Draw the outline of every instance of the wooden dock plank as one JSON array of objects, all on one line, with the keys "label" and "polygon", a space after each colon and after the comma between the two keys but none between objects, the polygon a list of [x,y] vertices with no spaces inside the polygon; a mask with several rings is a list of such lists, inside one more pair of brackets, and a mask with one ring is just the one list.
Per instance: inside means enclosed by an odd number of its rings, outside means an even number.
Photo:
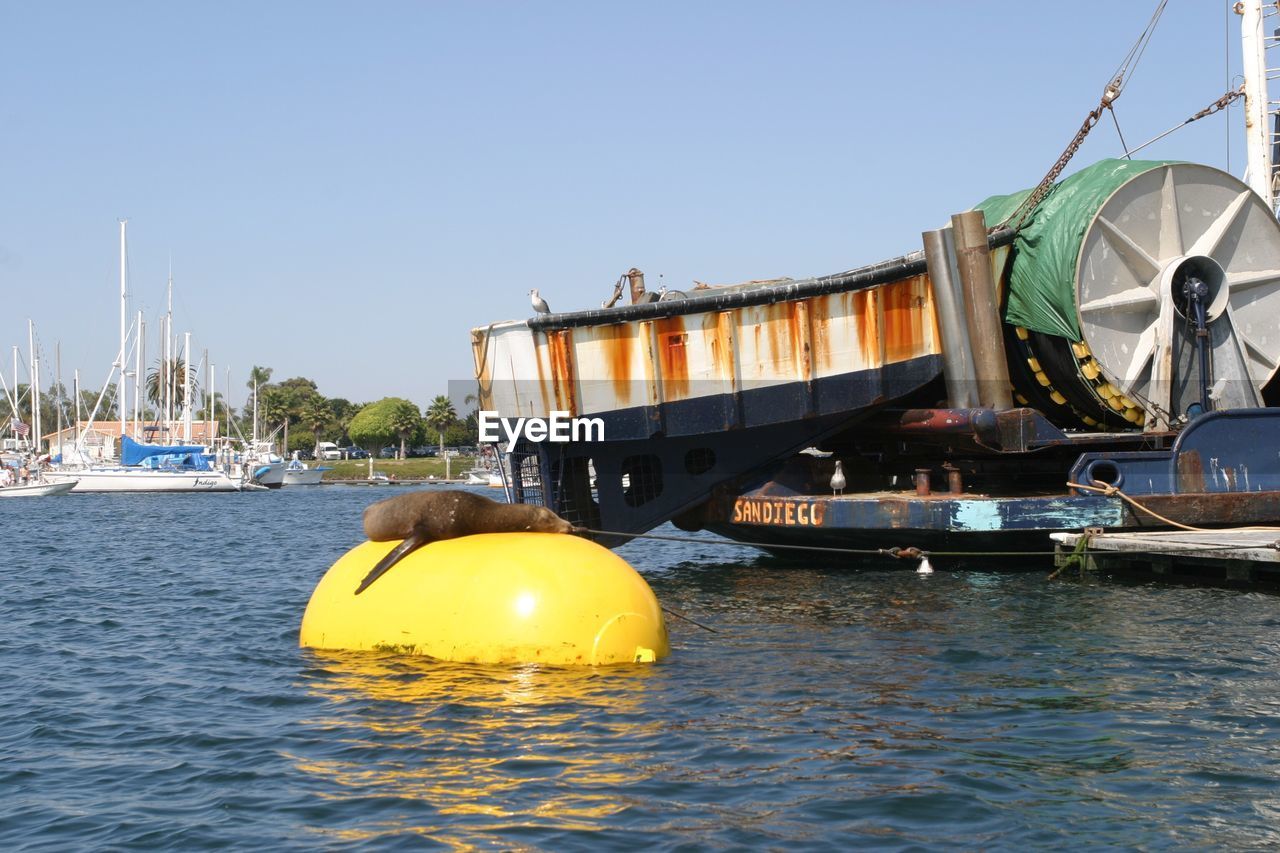
[{"label": "wooden dock plank", "polygon": [[1061,568],[1072,562],[1074,549],[1088,535],[1087,551],[1083,554],[1084,568],[1123,571],[1134,570],[1163,575],[1194,575],[1231,582],[1280,582],[1280,529],[1225,529],[1206,531],[1155,531],[1147,532],[1055,533],[1050,536],[1056,544],[1056,564]]}]

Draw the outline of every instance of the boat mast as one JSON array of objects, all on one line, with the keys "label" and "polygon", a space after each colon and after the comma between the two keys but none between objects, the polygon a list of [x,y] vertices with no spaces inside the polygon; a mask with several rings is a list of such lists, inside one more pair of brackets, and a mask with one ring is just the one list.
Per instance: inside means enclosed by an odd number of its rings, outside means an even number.
[{"label": "boat mast", "polygon": [[121,442],[121,459],[123,455],[123,438],[126,432],[126,370],[125,365],[127,294],[127,219],[120,219],[120,319],[119,323],[120,343],[116,365],[119,371],[117,386],[117,401]]},{"label": "boat mast", "polygon": [[[55,345],[55,372],[57,387],[56,419],[58,442],[58,456],[61,457],[63,452],[63,425],[62,421],[63,399],[63,390],[61,373],[60,340]],[[52,445],[50,451],[52,452]]]},{"label": "boat mast", "polygon": [[144,382],[143,371],[145,367],[145,361],[143,352],[145,343],[145,323],[142,311],[138,310],[136,324],[136,337],[134,381],[133,424],[133,432],[135,439],[140,435],[139,426],[139,421],[142,405],[141,392]]},{"label": "boat mast", "polygon": [[1268,125],[1269,105],[1267,87],[1266,41],[1263,29],[1264,17],[1261,0],[1243,0],[1234,6],[1241,19],[1242,61],[1244,84],[1244,110],[1247,165],[1247,180],[1250,186],[1274,211],[1276,202],[1271,159],[1271,131]]},{"label": "boat mast", "polygon": [[216,421],[215,365],[207,360],[207,349],[206,352],[207,376],[206,399],[206,427],[205,444],[213,445],[214,425]]},{"label": "boat mast", "polygon": [[78,452],[81,446],[80,424],[82,415],[81,406],[80,383],[78,369],[74,370],[73,385],[73,389],[75,406],[75,446]]},{"label": "boat mast", "polygon": [[167,443],[172,443],[171,436],[173,417],[172,405],[173,401],[173,388],[174,380],[172,366],[173,353],[171,345],[172,331],[172,265],[170,260],[167,293],[167,308],[166,317],[163,327],[164,338],[163,345],[163,379],[164,383],[163,404],[165,421],[164,436]]},{"label": "boat mast", "polygon": [[32,434],[30,439],[33,452],[39,452],[40,432],[40,411],[38,361],[34,344],[34,322],[29,318],[28,323],[29,328],[30,378],[29,394],[31,401],[32,418],[31,425]]},{"label": "boat mast", "polygon": [[192,368],[190,358],[190,352],[191,332],[184,332],[184,366],[183,389],[183,442],[189,444],[191,439],[192,416],[191,399]]}]

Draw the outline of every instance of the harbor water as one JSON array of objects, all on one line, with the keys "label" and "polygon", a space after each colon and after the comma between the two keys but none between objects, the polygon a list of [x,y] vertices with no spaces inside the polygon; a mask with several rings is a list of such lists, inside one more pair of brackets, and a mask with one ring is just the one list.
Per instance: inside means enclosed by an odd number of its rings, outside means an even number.
[{"label": "harbor water", "polygon": [[821,555],[785,563],[742,547],[637,541],[620,552],[648,579],[662,603],[717,630],[669,618],[673,654],[661,663],[598,670],[449,664],[376,653],[321,653],[297,648],[299,620],[313,587],[332,561],[361,539],[360,512],[388,488],[326,486],[230,495],[85,495],[4,502],[3,618],[0,635],[0,849],[162,848],[366,849],[479,847],[500,849],[661,848],[1163,847],[1274,846],[1280,836],[1280,597],[1257,592],[1098,580],[1047,581],[1047,569],[1015,573],[882,571]]}]

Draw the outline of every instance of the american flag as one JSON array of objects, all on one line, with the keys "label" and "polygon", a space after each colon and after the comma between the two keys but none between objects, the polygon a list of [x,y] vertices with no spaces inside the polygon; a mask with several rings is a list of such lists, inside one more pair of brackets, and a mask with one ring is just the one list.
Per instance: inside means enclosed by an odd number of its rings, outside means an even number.
[{"label": "american flag", "polygon": [[11,423],[12,429],[16,435],[26,437],[30,432],[30,425],[15,419]]}]

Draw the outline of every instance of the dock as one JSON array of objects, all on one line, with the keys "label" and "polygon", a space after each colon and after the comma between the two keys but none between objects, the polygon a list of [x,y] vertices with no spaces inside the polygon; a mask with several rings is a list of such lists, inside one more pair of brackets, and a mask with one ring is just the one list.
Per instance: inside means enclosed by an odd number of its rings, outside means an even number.
[{"label": "dock", "polygon": [[1221,530],[1185,531],[1055,533],[1050,535],[1056,544],[1055,564],[1060,568],[1070,565],[1082,539],[1087,540],[1080,556],[1085,570],[1151,574],[1159,576],[1180,576],[1212,581],[1280,583],[1280,528],[1230,528]]}]

